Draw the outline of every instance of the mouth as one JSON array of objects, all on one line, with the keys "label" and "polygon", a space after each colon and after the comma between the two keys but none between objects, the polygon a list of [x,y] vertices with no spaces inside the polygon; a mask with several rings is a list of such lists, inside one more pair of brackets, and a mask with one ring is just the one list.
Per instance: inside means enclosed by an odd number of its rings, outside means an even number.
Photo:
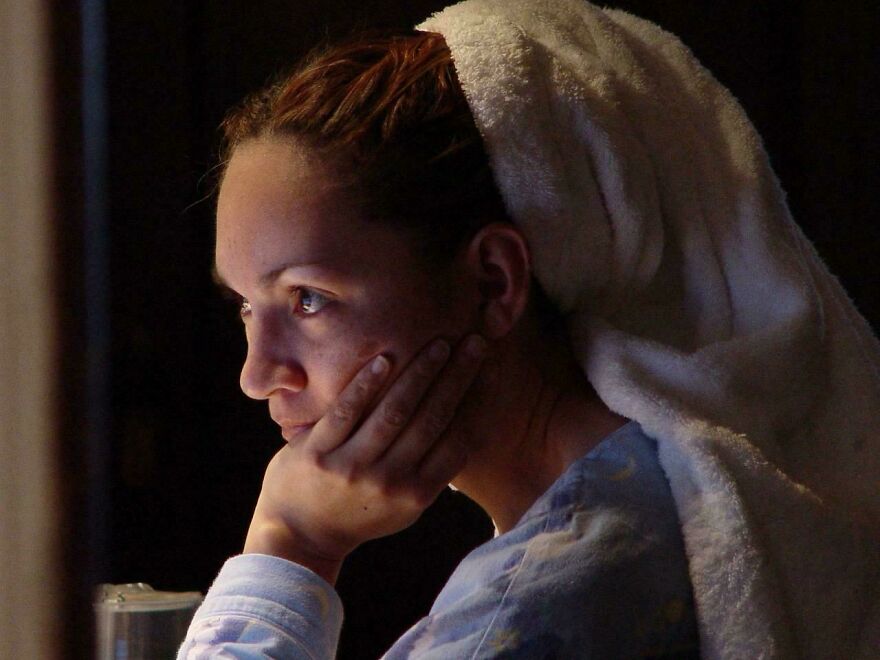
[{"label": "mouth", "polygon": [[288,443],[293,441],[293,440],[309,431],[315,424],[313,421],[312,423],[300,424],[279,423],[281,430],[281,435]]}]

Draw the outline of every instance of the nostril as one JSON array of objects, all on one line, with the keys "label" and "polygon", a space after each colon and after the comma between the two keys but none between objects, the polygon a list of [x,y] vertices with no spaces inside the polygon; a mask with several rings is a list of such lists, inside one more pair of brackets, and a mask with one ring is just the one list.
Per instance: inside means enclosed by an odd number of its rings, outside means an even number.
[{"label": "nostril", "polygon": [[292,364],[287,367],[288,373],[284,374],[282,381],[282,386],[290,390],[298,392],[305,389],[308,381],[305,370],[298,364]]},{"label": "nostril", "polygon": [[248,397],[261,400],[266,399],[275,391],[284,390],[299,392],[305,389],[308,381],[305,370],[298,364],[294,362],[275,362],[253,358],[249,355],[242,368],[240,376],[240,388]]},{"label": "nostril", "polygon": [[294,347],[297,343],[294,338],[288,334],[284,323],[279,322],[273,315],[254,307],[248,326],[248,344],[246,357],[241,369],[240,386],[245,395],[254,399],[267,399],[274,391],[283,390],[298,392],[306,388],[307,380],[306,373],[301,364],[296,358]]}]

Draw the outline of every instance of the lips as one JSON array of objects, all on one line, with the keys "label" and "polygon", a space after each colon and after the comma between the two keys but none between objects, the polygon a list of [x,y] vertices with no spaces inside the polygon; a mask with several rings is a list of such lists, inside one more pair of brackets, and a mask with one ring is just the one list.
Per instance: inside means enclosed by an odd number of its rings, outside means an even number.
[{"label": "lips", "polygon": [[278,423],[281,428],[281,434],[284,439],[289,442],[309,431],[314,426],[315,422],[307,423],[293,423],[282,420],[278,422]]}]

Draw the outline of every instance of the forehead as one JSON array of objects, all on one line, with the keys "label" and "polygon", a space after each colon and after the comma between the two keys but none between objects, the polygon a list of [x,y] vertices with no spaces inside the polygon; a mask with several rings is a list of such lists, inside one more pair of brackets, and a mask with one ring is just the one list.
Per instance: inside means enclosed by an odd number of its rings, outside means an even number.
[{"label": "forehead", "polygon": [[227,164],[218,199],[218,208],[222,209],[225,203],[232,203],[244,196],[250,201],[263,193],[276,198],[287,192],[294,198],[309,192],[316,194],[339,192],[342,180],[341,173],[343,169],[337,160],[322,157],[292,139],[268,138],[247,141],[235,148]]},{"label": "forehead", "polygon": [[246,143],[235,150],[228,164],[218,197],[216,259],[218,273],[234,287],[249,285],[262,274],[287,263],[319,264],[351,272],[387,265],[389,253],[407,252],[408,243],[392,229],[379,223],[366,222],[336,164],[321,160],[305,149],[289,141],[269,140]]}]

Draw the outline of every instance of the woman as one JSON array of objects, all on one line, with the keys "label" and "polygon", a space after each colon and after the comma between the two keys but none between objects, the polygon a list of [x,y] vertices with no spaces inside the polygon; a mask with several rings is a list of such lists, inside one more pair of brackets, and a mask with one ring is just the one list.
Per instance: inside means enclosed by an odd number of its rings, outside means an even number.
[{"label": "woman", "polygon": [[[853,355],[879,366],[877,343],[791,221],[759,141],[735,102],[672,36],[627,14],[576,3],[468,1],[441,12],[415,34],[345,46],[318,56],[229,116],[224,126],[228,145],[217,213],[217,273],[241,298],[249,350],[240,381],[246,395],[265,400],[287,443],[269,465],[242,555],[227,562],[194,622],[180,655],[331,657],[341,621],[341,606],[331,587],[346,555],[362,542],[407,527],[450,481],[492,515],[500,535],[464,560],[427,616],[389,650],[388,657],[627,657],[698,654],[713,657],[868,655],[876,620],[876,541],[853,521],[878,514],[877,496],[840,475],[840,466],[878,475],[870,427],[880,396],[875,371],[855,368]],[[859,441],[814,460],[836,431]],[[851,602],[818,615],[819,598],[845,595]],[[847,575],[823,572],[824,560],[844,556]],[[849,401],[847,421],[836,410]]]}]

